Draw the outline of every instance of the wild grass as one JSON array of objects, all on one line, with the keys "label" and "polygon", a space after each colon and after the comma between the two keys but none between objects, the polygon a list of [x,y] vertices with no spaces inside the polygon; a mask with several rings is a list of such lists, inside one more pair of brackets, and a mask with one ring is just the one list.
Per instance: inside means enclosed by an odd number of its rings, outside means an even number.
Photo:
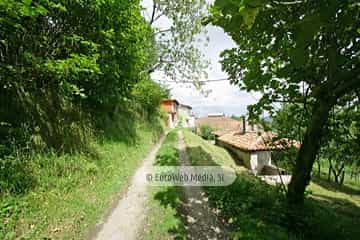
[{"label": "wild grass", "polygon": [[[158,137],[159,133],[158,129],[154,130],[151,124],[136,122],[136,140],[132,143],[107,140],[93,142],[93,147],[97,155],[83,153],[69,154],[48,153],[44,154],[36,153],[11,157],[24,165],[20,171],[15,169],[14,173],[23,174],[18,177],[20,186],[24,181],[29,181],[27,188],[17,192],[7,191],[1,191],[0,208],[0,239],[86,239],[89,231],[104,214],[111,204],[125,189],[129,178]],[[18,168],[22,165],[14,162],[13,166]],[[23,176],[25,180],[20,180]]]},{"label": "wild grass", "polygon": [[[199,136],[193,133],[187,129],[183,129],[184,139],[187,146],[187,149],[192,149],[191,151],[187,151],[189,157],[192,161],[193,164],[198,165],[206,165],[210,163],[217,165],[227,166],[232,168],[239,172],[245,171],[246,168],[236,163],[229,152],[223,148],[212,144],[204,140]],[[210,157],[212,161],[209,161]]]}]

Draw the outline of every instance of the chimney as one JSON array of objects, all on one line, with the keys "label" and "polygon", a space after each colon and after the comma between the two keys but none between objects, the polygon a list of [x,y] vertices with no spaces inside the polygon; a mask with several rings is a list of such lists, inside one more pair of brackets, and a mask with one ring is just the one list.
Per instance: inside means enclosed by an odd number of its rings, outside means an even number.
[{"label": "chimney", "polygon": [[245,116],[242,116],[242,133],[246,133],[246,121]]}]

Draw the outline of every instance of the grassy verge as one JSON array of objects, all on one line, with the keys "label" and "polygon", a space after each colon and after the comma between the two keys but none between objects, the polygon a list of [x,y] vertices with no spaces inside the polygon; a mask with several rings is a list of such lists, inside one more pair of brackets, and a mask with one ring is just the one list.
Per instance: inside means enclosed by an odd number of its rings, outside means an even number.
[{"label": "grassy verge", "polygon": [[[150,187],[151,194],[151,198],[149,199],[147,204],[148,208],[147,216],[143,233],[141,235],[143,240],[161,239],[159,240],[170,239],[184,239],[185,229],[181,218],[178,214],[177,210],[181,202],[181,187],[170,186],[168,187]],[[179,151],[177,148],[178,139],[176,130],[174,130],[169,133],[159,151],[157,154],[155,165],[162,166],[174,166],[179,165],[178,158],[179,160]]]},{"label": "grassy verge", "polygon": [[27,168],[29,178],[34,184],[29,190],[21,194],[2,194],[0,201],[0,239],[12,239],[16,238],[27,239],[84,239],[88,231],[103,215],[112,203],[125,188],[129,178],[138,166],[143,158],[158,138],[159,132],[149,125],[138,124],[136,132],[137,136],[135,143],[111,142],[95,143],[97,157],[83,154],[67,155],[58,156],[54,154],[40,155],[32,155]]},{"label": "grassy verge", "polygon": [[191,161],[195,165],[210,165],[208,164],[227,166],[232,168],[239,172],[242,172],[246,170],[246,168],[237,164],[236,163],[228,151],[221,147],[212,144],[204,140],[199,136],[191,132],[190,130],[185,129],[183,130],[184,138],[187,148],[187,152]]},{"label": "grassy verge", "polygon": [[[299,213],[287,208],[285,196],[277,187],[271,186],[264,183],[255,177],[249,176],[238,170],[238,176],[236,180],[232,185],[225,187],[210,187],[206,188],[210,203],[215,207],[221,210],[224,217],[231,225],[234,239],[314,239],[357,239],[360,235],[360,230],[358,227],[360,223],[360,207],[357,205],[359,196],[355,196],[346,192],[338,192],[331,188],[312,183],[309,189],[310,196],[322,195],[322,199],[306,198],[305,211]],[[211,144],[190,132],[184,132],[185,140],[188,146],[187,150],[191,161],[196,165],[224,165],[232,167],[235,163],[231,159],[223,150]],[[295,224],[288,221],[289,211],[293,214],[297,214],[297,219],[302,219]],[[289,226],[296,231],[296,235],[287,231]]]}]

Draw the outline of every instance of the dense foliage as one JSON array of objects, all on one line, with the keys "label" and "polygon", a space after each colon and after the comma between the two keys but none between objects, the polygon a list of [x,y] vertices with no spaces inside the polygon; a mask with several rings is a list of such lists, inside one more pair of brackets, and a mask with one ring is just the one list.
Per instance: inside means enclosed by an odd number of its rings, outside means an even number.
[{"label": "dense foliage", "polygon": [[157,71],[164,77],[169,78],[173,81],[179,82],[192,80],[196,87],[200,87],[198,80],[206,75],[205,69],[208,67],[208,63],[199,48],[201,42],[205,43],[203,38],[199,37],[199,34],[205,34],[204,28],[201,23],[203,18],[207,13],[207,5],[205,0],[153,0],[149,1],[143,1],[145,5],[150,2],[146,9],[144,14],[151,25],[154,29],[154,36],[158,53],[157,58],[153,65],[149,68],[149,72]]},{"label": "dense foliage", "polygon": [[[317,166],[316,176],[321,177],[321,166],[328,166],[327,180],[331,180],[332,176],[336,183],[343,184],[344,178],[347,173],[354,178],[359,175],[359,135],[360,131],[359,124],[359,110],[355,105],[350,104],[340,107],[338,106],[333,108],[327,123],[327,135],[322,139],[321,148],[316,160]],[[295,139],[301,141],[304,135],[306,123],[310,117],[302,105],[298,104],[285,104],[276,113],[271,124],[272,129],[278,133],[280,137]],[[291,168],[295,165],[296,154],[291,151],[276,153],[278,159],[283,161],[279,163]]]},{"label": "dense foliage", "polygon": [[262,93],[262,97],[257,104],[249,107],[250,113],[254,118],[264,110],[273,112],[275,102],[301,103],[310,116],[305,125],[305,130],[289,189],[288,202],[301,205],[303,201],[305,188],[309,184],[312,167],[320,148],[322,138],[326,135],[326,127],[331,109],[338,105],[350,104],[358,106],[360,88],[359,43],[359,29],[360,7],[357,1],[351,0],[340,0],[274,1],[270,0],[262,1],[216,1],[211,9],[212,13],[207,21],[223,28],[237,44],[237,48],[226,50],[222,53],[222,67],[229,75],[232,83],[238,85],[243,89],[249,91],[258,91]]},{"label": "dense foliage", "polygon": [[135,101],[139,104],[141,109],[145,111],[144,112],[147,118],[152,118],[156,116],[158,112],[160,103],[162,99],[164,99],[168,98],[170,94],[168,89],[166,89],[159,84],[155,82],[151,81],[147,79],[144,79],[138,83],[134,86],[132,94],[134,97]]},{"label": "dense foliage", "polygon": [[152,29],[141,16],[139,1],[61,1],[39,0],[15,1],[1,0],[0,5],[0,103],[1,123],[0,130],[2,147],[10,142],[25,144],[34,138],[45,146],[60,150],[70,151],[87,144],[85,127],[93,125],[101,128],[102,123],[101,119],[105,114],[111,117],[131,98],[132,86],[145,77],[144,73],[154,56]]},{"label": "dense foliage", "polygon": [[123,142],[134,141],[136,137],[137,119],[149,121],[157,131],[161,127],[157,122],[160,100],[170,94],[162,86],[150,80],[147,70],[156,57],[156,50],[153,46],[154,39],[152,28],[141,15],[140,1],[51,1],[47,0],[33,1],[15,1],[1,0],[0,5],[0,163],[1,172],[0,177],[1,193],[22,193],[32,185],[30,169],[34,167],[32,154],[49,152],[62,153],[82,152],[96,158],[97,154],[93,143],[103,139],[119,140]]},{"label": "dense foliage", "polygon": [[344,106],[345,107],[338,107],[333,109],[331,116],[328,122],[328,134],[321,149],[320,157],[327,161],[329,169],[328,174],[328,180],[331,180],[331,175],[333,175],[335,183],[343,184],[347,168],[350,169],[351,174],[359,175],[360,157],[359,159],[360,151],[360,130],[359,126],[360,112],[358,108],[354,110],[352,106],[348,107]]},{"label": "dense foliage", "polygon": [[213,133],[214,130],[216,130],[211,127],[211,126],[204,124],[205,125],[201,125],[199,130],[200,132],[200,136],[205,139],[208,140],[214,140],[215,138],[214,134]]}]

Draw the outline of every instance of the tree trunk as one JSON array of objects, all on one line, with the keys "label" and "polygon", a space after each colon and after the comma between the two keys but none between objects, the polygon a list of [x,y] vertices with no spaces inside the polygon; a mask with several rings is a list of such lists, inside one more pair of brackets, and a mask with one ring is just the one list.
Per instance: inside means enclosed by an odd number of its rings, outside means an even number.
[{"label": "tree trunk", "polygon": [[[345,163],[343,161],[340,166],[339,168],[339,164],[341,163],[338,163],[334,166],[336,167],[332,167],[332,171],[335,178],[335,181],[336,183],[341,185],[343,179],[342,179],[344,172]],[[338,178],[341,177],[340,179]]]},{"label": "tree trunk", "polygon": [[335,183],[339,183],[339,182],[338,178],[339,174],[338,175],[335,169],[336,168],[332,168],[332,170],[334,177]]},{"label": "tree trunk", "polygon": [[321,175],[321,167],[320,160],[318,157],[317,161],[318,169],[318,173],[317,174],[320,179]]},{"label": "tree trunk", "polygon": [[320,149],[320,143],[321,139],[324,134],[324,130],[329,114],[329,112],[333,105],[333,101],[329,101],[329,99],[323,100],[318,99],[312,111],[312,118],[307,128],[296,160],[296,164],[292,176],[291,181],[288,187],[288,192],[287,196],[289,204],[294,205],[302,206],[304,201],[304,194],[306,186],[309,184],[313,164]]},{"label": "tree trunk", "polygon": [[330,159],[329,160],[328,176],[328,179],[327,179],[330,183],[331,179],[332,165],[332,164]]},{"label": "tree trunk", "polygon": [[343,185],[345,176],[345,172],[343,169],[340,181],[340,185]]}]

